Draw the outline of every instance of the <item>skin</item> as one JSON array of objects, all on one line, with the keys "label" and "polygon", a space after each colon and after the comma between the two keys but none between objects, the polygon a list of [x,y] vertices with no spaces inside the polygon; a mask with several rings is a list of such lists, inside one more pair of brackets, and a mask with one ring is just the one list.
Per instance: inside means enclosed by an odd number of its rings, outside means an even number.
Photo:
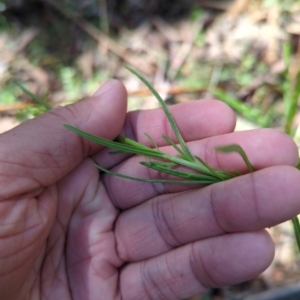
[{"label": "skin", "polygon": [[[273,259],[274,247],[272,240],[264,229],[287,220],[300,212],[300,173],[294,168],[298,155],[297,148],[290,138],[276,130],[261,130],[233,133],[235,117],[232,111],[223,103],[216,101],[197,101],[173,106],[171,110],[193,154],[198,155],[215,168],[242,171],[244,175],[231,180],[204,187],[142,183],[100,174],[94,166],[95,162],[114,171],[145,178],[159,178],[160,175],[139,165],[140,157],[121,155],[110,155],[107,149],[82,139],[61,126],[66,123],[105,138],[113,139],[120,133],[145,144],[150,144],[143,133],[147,132],[164,151],[171,151],[160,136],[165,133],[174,140],[171,129],[161,109],[126,113],[126,90],[120,82],[114,80],[107,83],[91,97],[64,108],[57,108],[46,114],[24,123],[0,136],[0,299],[108,299],[134,300],[139,299],[184,299],[213,287],[235,284],[253,278],[266,269]],[[256,171],[246,175],[246,168],[239,155],[215,153],[214,147],[236,142],[244,148]]]}]

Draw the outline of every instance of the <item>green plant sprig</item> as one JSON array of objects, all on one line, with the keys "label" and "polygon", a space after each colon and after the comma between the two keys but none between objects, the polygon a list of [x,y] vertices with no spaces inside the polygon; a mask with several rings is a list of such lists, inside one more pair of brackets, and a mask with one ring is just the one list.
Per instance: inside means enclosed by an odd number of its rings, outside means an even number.
[{"label": "green plant sprig", "polygon": [[35,102],[43,107],[47,110],[51,110],[52,109],[51,105],[50,105],[44,100],[32,93],[26,88],[21,84],[17,82],[14,82],[14,84],[20,88],[23,92],[32,98]]},{"label": "green plant sprig", "polygon": [[[98,165],[95,166],[100,170],[108,174],[128,179],[145,182],[191,184],[210,184],[230,179],[241,174],[237,172],[231,172],[231,173],[213,169],[200,158],[196,156],[193,156],[182,136],[176,122],[167,106],[161,97],[152,85],[140,74],[132,68],[127,67],[128,70],[139,78],[150,90],[159,102],[164,111],[175,134],[178,144],[165,135],[161,136],[167,143],[175,149],[178,154],[175,156],[162,152],[151,137],[145,133],[145,134],[153,145],[154,149],[123,136],[119,136],[113,141],[96,136],[80,130],[68,124],[64,124],[64,127],[84,138],[115,150],[119,153],[128,153],[140,155],[152,160],[145,162],[141,162],[142,166],[179,178],[174,180],[170,179],[150,179],[133,177],[113,172]],[[250,173],[254,170],[244,150],[238,145],[233,144],[216,148],[216,151],[225,153],[234,152],[238,153],[244,161]],[[178,170],[179,166],[187,168],[193,171],[186,171]]]},{"label": "green plant sprig", "polygon": [[[127,69],[140,78],[149,88],[154,94],[162,106],[179,142],[179,146],[168,137],[163,134],[162,138],[178,152],[178,156],[172,156],[162,152],[151,137],[145,133],[148,138],[154,147],[153,149],[123,136],[118,136],[115,141],[108,140],[89,134],[69,125],[65,124],[64,126],[75,133],[89,140],[114,149],[118,152],[122,152],[142,155],[149,158],[159,159],[156,161],[140,162],[144,166],[179,178],[178,180],[160,179],[148,179],[132,177],[110,171],[98,165],[95,166],[100,170],[114,176],[138,181],[156,183],[197,184],[210,184],[229,179],[241,175],[237,172],[233,172],[229,173],[213,169],[200,158],[192,155],[181,135],[177,125],[168,108],[153,86],[141,75],[131,68]],[[285,89],[285,112],[287,123],[285,130],[291,136],[291,125],[295,115],[296,105],[296,100],[300,94],[300,76],[298,73],[296,89],[292,95],[289,84]],[[238,145],[233,144],[217,147],[216,151],[227,153],[234,152],[238,153],[244,161],[250,173],[254,170],[244,150]],[[296,240],[299,252],[300,250],[300,225],[298,217],[296,215],[292,220]],[[17,84],[26,94],[30,96],[39,104],[44,106],[46,110],[50,110],[51,106],[44,102],[45,101],[33,94],[20,84]],[[176,170],[176,166],[182,166],[190,168],[199,173]],[[300,170],[300,158],[297,167]],[[288,50],[284,58],[288,58]]]},{"label": "green plant sprig", "polygon": [[[151,148],[136,142],[128,138],[119,135],[115,141],[108,140],[82,131],[70,125],[64,124],[64,127],[82,137],[91,141],[116,150],[121,153],[128,153],[140,155],[149,158],[159,159],[160,161],[141,162],[141,164],[147,167],[158,171],[185,179],[190,179],[185,181],[173,180],[164,180],[154,179],[152,180],[139,178],[138,181],[151,182],[177,183],[188,184],[209,184],[230,179],[238,175],[235,173],[229,173],[222,171],[214,170],[202,160],[195,156],[193,161],[188,160],[179,153],[179,156],[174,156],[163,152],[157,148]],[[137,178],[124,175],[107,170],[100,166],[96,165],[97,168],[109,174],[129,179],[137,180]],[[178,166],[181,166],[189,168],[200,173],[192,173],[173,169]],[[231,146],[238,149],[239,145],[233,145]],[[219,151],[223,151],[221,147]]]},{"label": "green plant sprig", "polygon": [[[290,135],[293,139],[295,136],[295,130],[293,127],[294,120],[296,115],[299,102],[300,92],[300,71],[298,71],[295,77],[295,82],[293,82],[293,78],[291,78],[289,71],[290,64],[292,63],[292,56],[291,43],[289,42],[285,42],[283,50],[283,56],[286,68],[285,73],[285,79],[283,85],[283,92],[285,124],[284,129],[286,134]],[[292,222],[295,235],[297,246],[300,253],[300,223],[297,215],[291,220]],[[300,157],[298,161],[297,167],[300,171]]]}]

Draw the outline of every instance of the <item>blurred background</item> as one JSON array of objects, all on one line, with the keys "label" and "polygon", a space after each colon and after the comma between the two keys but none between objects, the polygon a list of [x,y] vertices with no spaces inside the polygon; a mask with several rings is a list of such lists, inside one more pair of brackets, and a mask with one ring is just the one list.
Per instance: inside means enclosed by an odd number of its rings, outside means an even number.
[{"label": "blurred background", "polygon": [[[15,83],[18,83],[53,107],[73,102],[92,93],[109,78],[113,77],[123,81],[128,91],[129,99],[129,110],[155,108],[158,103],[140,81],[125,69],[124,65],[130,65],[148,78],[169,105],[199,99],[220,99],[232,107],[238,114],[237,131],[260,127],[273,127],[291,134],[299,145],[300,139],[298,101],[300,90],[300,2],[296,0],[184,0],[13,0],[0,0],[0,132],[6,131],[21,122],[46,111],[45,105],[37,102]],[[291,223],[285,223],[270,230],[276,244],[276,257],[270,268],[256,279],[238,285],[209,291],[206,295],[194,297],[193,300],[207,299],[234,299],[259,300],[300,299],[300,266]]]}]

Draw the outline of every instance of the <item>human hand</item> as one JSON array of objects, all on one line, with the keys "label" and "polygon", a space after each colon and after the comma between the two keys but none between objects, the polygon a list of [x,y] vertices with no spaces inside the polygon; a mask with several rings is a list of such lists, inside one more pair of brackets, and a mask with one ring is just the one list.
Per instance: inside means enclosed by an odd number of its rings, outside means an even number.
[{"label": "human hand", "polygon": [[215,153],[215,146],[236,143],[242,146],[257,171],[231,180],[203,187],[176,185],[151,184],[126,180],[102,174],[94,167],[94,162],[117,172],[144,178],[158,178],[158,174],[138,164],[141,158],[136,156],[110,155],[108,150],[81,138],[64,128],[62,124],[67,123],[101,137],[113,139],[120,133],[145,144],[149,142],[143,133],[150,134],[160,147],[168,148],[160,135],[165,134],[174,139],[171,129],[161,109],[126,113],[126,91],[118,81],[111,81],[100,89],[94,96],[63,108],[57,108],[46,114],[27,122],[0,136],[0,299],[129,299],[184,299],[213,287],[233,284],[247,280],[261,273],[272,261],[274,250],[273,242],[264,229],[289,219],[300,212],[298,197],[300,193],[300,172],[294,168],[298,157],[297,149],[290,137],[273,130],[258,130],[234,133],[235,117],[231,110],[219,101],[197,101],[170,107],[172,112],[191,151],[217,169],[247,171],[239,155]]}]

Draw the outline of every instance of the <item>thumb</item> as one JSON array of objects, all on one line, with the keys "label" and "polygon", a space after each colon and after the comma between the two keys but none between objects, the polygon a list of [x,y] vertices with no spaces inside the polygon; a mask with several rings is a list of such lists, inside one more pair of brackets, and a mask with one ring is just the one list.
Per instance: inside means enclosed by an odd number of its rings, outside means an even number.
[{"label": "thumb", "polygon": [[101,146],[88,141],[81,138],[64,128],[62,124],[66,123],[96,135],[109,139],[113,139],[118,135],[122,128],[126,114],[126,99],[127,97],[125,88],[118,80],[110,80],[97,91],[93,96],[64,107],[59,107],[32,120],[26,122],[0,136],[0,200],[10,198],[22,194],[30,192],[41,187],[48,186],[60,179],[74,168],[87,156],[102,148]]}]

